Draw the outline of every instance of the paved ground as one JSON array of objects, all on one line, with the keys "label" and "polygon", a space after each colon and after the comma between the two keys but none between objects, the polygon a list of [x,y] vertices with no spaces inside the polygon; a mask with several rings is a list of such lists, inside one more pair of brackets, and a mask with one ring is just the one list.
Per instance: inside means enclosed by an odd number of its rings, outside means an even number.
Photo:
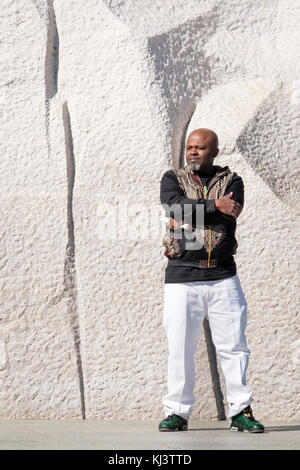
[{"label": "paved ground", "polygon": [[228,421],[190,421],[188,432],[161,433],[157,429],[157,421],[144,422],[138,421],[78,421],[16,420],[0,420],[0,449],[11,450],[141,450],[211,450],[215,449],[224,450],[242,450],[246,449],[277,450],[300,450],[300,423],[269,422],[265,424],[266,430],[264,434],[252,434],[228,431]]}]

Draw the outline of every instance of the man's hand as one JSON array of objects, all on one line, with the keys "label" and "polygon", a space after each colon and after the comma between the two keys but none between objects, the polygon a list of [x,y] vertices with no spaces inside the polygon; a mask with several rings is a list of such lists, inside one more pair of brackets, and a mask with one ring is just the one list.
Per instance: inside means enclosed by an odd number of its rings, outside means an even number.
[{"label": "man's hand", "polygon": [[165,220],[167,224],[168,224],[170,229],[177,230],[181,229],[180,228],[188,230],[192,228],[191,227],[189,224],[184,224],[184,222],[182,219],[181,222],[179,222],[175,221],[173,218],[169,217],[170,218],[165,217]]},{"label": "man's hand", "polygon": [[172,218],[170,217],[168,222],[170,229],[177,230],[179,229],[180,225],[180,223],[176,221]]},{"label": "man's hand", "polygon": [[215,199],[215,205],[216,209],[225,214],[232,216],[236,219],[237,219],[242,211],[242,207],[239,203],[235,201],[230,199],[233,195],[233,192],[231,192],[227,195],[220,199]]}]

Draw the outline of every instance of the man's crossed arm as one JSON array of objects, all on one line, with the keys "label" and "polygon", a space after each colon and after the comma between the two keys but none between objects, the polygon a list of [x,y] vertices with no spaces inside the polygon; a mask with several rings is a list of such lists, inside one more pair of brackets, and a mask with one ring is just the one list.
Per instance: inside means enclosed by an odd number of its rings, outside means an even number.
[{"label": "man's crossed arm", "polygon": [[223,198],[219,199],[203,199],[205,198],[192,199],[186,198],[184,193],[178,182],[175,174],[171,171],[167,171],[163,176],[161,180],[160,193],[160,199],[162,204],[171,207],[178,204],[182,210],[182,214],[187,217],[196,213],[196,208],[198,204],[202,204],[204,207],[204,216],[206,224],[214,224],[219,223],[226,224],[234,222],[239,216],[242,211],[244,203],[244,187],[242,178],[237,175],[234,176],[231,183],[228,187]]}]

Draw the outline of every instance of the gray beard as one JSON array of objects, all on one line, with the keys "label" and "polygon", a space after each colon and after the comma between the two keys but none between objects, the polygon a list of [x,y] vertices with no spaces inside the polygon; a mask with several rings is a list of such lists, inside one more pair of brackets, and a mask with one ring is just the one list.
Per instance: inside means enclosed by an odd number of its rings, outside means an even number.
[{"label": "gray beard", "polygon": [[201,164],[188,164],[189,169],[193,171],[197,171],[200,170],[201,166]]}]

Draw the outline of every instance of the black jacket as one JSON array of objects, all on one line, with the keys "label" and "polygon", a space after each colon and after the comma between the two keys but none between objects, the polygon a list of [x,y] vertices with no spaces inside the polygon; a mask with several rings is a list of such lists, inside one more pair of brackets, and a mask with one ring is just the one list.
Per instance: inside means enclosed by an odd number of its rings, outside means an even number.
[{"label": "black jacket", "polygon": [[[237,247],[237,242],[235,238],[236,224],[236,219],[217,210],[215,206],[214,199],[210,198],[211,180],[208,184],[208,191],[205,199],[203,196],[196,199],[187,198],[173,170],[166,171],[161,179],[160,194],[161,203],[170,206],[174,204],[179,204],[184,210],[184,204],[189,204],[189,212],[195,213],[197,204],[204,204],[204,226],[206,239],[209,239],[209,249],[207,248],[208,242],[201,248],[197,250],[186,250],[186,240],[184,231],[182,231],[182,239],[178,240],[179,249],[180,255],[173,259],[169,258],[168,266],[181,266],[208,267],[219,266],[235,254]],[[240,203],[243,208],[244,202],[244,185],[241,177],[234,172],[231,181],[226,188],[224,196],[233,191],[232,199]],[[223,168],[215,165],[216,175],[220,174],[220,179],[226,169],[230,172],[228,167]],[[202,180],[203,175],[198,174]],[[208,265],[204,264],[208,259]],[[168,253],[164,253],[168,256]]]}]

